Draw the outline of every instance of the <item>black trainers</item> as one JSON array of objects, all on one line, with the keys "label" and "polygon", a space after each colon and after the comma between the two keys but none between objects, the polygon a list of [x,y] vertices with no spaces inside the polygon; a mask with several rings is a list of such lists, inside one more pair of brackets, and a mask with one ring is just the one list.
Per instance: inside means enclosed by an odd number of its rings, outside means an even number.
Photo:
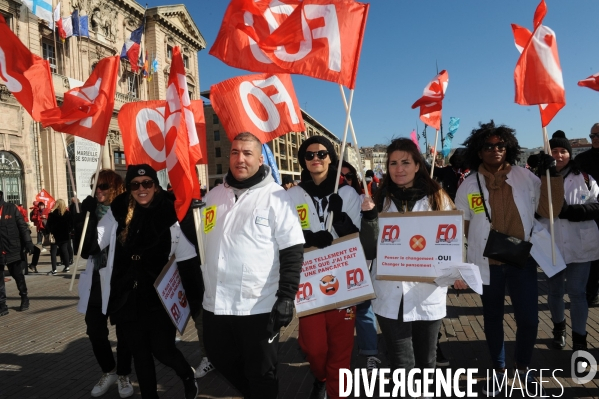
[{"label": "black trainers", "polygon": [[503,390],[507,389],[508,381],[505,371],[501,372],[495,370],[491,372],[490,377],[486,380],[482,390],[483,394],[487,397],[494,397],[500,394]]},{"label": "black trainers", "polygon": [[546,393],[541,384],[536,378],[533,372],[527,368],[526,370],[518,370],[514,377],[513,384],[512,382],[513,387],[522,387],[524,396],[527,397],[547,397]]},{"label": "black trainers", "polygon": [[192,376],[186,379],[182,380],[184,385],[185,399],[194,399],[197,397],[198,393],[198,388],[197,383],[194,377],[195,371],[192,367]]},{"label": "black trainers", "polygon": [[23,297],[21,299],[20,311],[24,311],[29,309],[29,300],[27,296]]},{"label": "black trainers", "polygon": [[310,394],[309,399],[325,399],[326,397],[326,381],[320,381],[316,379],[315,379],[312,390]]},{"label": "black trainers", "polygon": [[69,272],[70,270],[70,268],[68,267],[64,267],[62,271],[62,273]]},{"label": "black trainers", "polygon": [[9,313],[8,306],[7,308],[6,304],[2,304],[1,306],[0,304],[0,316],[8,315]]}]

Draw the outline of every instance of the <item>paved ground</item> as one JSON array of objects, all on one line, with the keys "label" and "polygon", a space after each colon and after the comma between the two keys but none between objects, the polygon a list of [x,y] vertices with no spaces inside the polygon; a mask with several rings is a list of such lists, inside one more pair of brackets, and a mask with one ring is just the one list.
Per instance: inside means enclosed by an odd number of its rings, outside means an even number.
[{"label": "paved ground", "polygon": [[[7,283],[9,314],[0,318],[0,398],[88,398],[101,373],[93,355],[85,331],[84,317],[76,312],[77,292],[68,292],[69,278],[65,273],[54,276],[46,274],[50,269],[48,252],[42,254],[38,274],[30,274],[27,278],[32,307],[26,312],[18,312],[19,298],[13,280]],[[455,292],[450,292],[448,300],[448,317],[444,319],[445,335],[442,346],[454,369],[472,367],[479,368],[477,390],[480,394],[489,361],[484,335],[480,297],[470,292],[456,297]],[[539,271],[539,311],[540,325],[533,366],[546,369],[565,369],[555,374],[563,389],[549,377],[552,382],[544,385],[547,395],[566,398],[599,397],[599,376],[584,386],[574,384],[570,377],[571,333],[568,325],[568,346],[562,352],[549,349],[552,325],[547,305],[545,276]],[[297,319],[281,335],[280,358],[281,399],[308,399],[313,379],[297,343]],[[240,398],[239,394],[227,384],[217,372],[212,372],[199,381],[200,398]],[[170,369],[156,364],[161,398],[183,398],[182,384]],[[199,364],[197,337],[194,330],[189,327],[178,346],[193,366]],[[599,308],[592,308],[590,312],[588,325],[590,352],[599,359]],[[515,323],[508,297],[506,309],[505,327],[507,336],[508,363],[512,363],[513,343],[515,336]],[[354,355],[353,367],[365,367],[365,359]],[[116,386],[103,397],[119,398]],[[135,383],[136,397],[140,397],[138,388]],[[519,391],[514,391],[512,397],[519,397]],[[114,329],[111,337],[114,345]],[[385,366],[384,355],[380,355]],[[136,380],[134,373],[131,380]]]}]

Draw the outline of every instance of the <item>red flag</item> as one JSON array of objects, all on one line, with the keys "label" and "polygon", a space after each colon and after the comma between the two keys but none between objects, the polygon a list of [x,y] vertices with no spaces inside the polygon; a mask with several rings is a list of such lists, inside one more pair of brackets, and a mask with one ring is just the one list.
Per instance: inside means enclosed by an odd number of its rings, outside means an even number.
[{"label": "red flag", "polygon": [[179,46],[173,48],[173,54],[166,95],[165,126],[164,130],[166,158],[166,166],[176,199],[175,206],[178,218],[181,222],[185,216],[192,199],[200,198],[200,187],[195,166],[202,157],[199,141],[188,91],[185,69]]},{"label": "red flag", "polygon": [[440,130],[442,103],[448,84],[448,73],[446,70],[442,70],[425,88],[423,92],[423,96],[412,105],[412,109],[420,106],[420,119],[426,124],[438,130]]},{"label": "red flag", "polygon": [[67,36],[67,34],[64,28],[62,19],[61,14],[61,3],[59,2],[56,7],[55,7],[53,16],[54,20],[60,39],[64,42]]},{"label": "red flag", "polygon": [[[550,104],[554,103],[565,104],[565,93],[555,34],[551,29],[541,24],[546,13],[546,3],[542,0],[536,10],[534,20],[535,29],[524,45],[520,44],[522,51],[514,72],[515,88],[515,102],[522,105],[545,104]],[[512,30],[516,31],[522,29],[516,25]],[[514,33],[517,43],[520,38]]]},{"label": "red flag", "polygon": [[226,12],[218,35],[210,51],[211,54],[231,66],[256,72],[301,74],[339,83],[350,88],[354,88],[369,5],[350,0],[289,0],[274,2],[263,0],[232,0]]},{"label": "red flag", "polygon": [[41,121],[44,127],[49,126],[59,132],[63,132],[88,139],[104,146],[114,107],[117,80],[120,61],[118,56],[111,56],[103,59],[97,64],[92,73],[83,86],[67,91],[64,96],[64,101],[61,106],[43,112]]},{"label": "red flag", "polygon": [[[128,103],[122,106],[119,112],[118,119],[119,127],[121,131],[127,164],[148,164],[158,171],[166,168],[166,161],[167,157],[164,136],[166,101],[161,100]],[[191,104],[200,147],[206,149],[206,129],[202,100],[193,100]],[[203,156],[197,164],[208,164],[207,156],[202,152]]]},{"label": "red flag", "polygon": [[30,52],[8,26],[3,16],[0,15],[0,52],[0,79],[17,100],[32,117],[36,121],[40,121],[40,112],[57,106],[51,73],[48,61]]},{"label": "red flag", "polygon": [[585,79],[578,82],[578,86],[591,88],[592,90],[599,91],[599,73],[590,76]]},{"label": "red flag", "polygon": [[42,202],[46,205],[45,206],[46,209],[50,209],[54,207],[55,203],[55,199],[44,189],[42,189],[36,196],[36,203]]},{"label": "red flag", "polygon": [[210,96],[211,103],[225,130],[230,141],[238,134],[242,132],[250,132],[260,139],[263,144],[287,133],[305,130],[300,108],[294,90],[290,75],[286,74],[275,75],[265,74],[258,75],[247,75],[226,80],[211,87]]},{"label": "red flag", "polygon": [[[546,127],[560,110],[565,106],[565,102],[557,102],[559,103],[539,104],[539,109],[542,123],[542,127]],[[522,53],[532,38],[532,33],[527,29],[516,24],[512,24],[512,28],[516,47],[520,53]],[[535,26],[540,25],[547,9],[543,12],[541,7],[538,7],[535,16]],[[538,9],[541,8],[541,13]]]}]

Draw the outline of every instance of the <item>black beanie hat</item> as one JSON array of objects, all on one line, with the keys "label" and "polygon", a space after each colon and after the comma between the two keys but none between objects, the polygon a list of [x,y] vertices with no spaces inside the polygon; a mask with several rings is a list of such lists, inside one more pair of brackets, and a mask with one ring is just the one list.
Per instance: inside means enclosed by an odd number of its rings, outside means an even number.
[{"label": "black beanie hat", "polygon": [[333,145],[330,140],[323,136],[316,135],[309,138],[302,143],[298,151],[298,160],[302,169],[306,169],[305,153],[306,153],[308,147],[313,144],[320,144],[324,146],[328,152],[331,163],[336,169],[338,161],[338,158]]},{"label": "black beanie hat", "polygon": [[125,182],[128,191],[129,189],[129,185],[134,178],[141,176],[147,177],[151,179],[158,185],[159,183],[157,176],[157,172],[148,164],[141,164],[137,165],[128,165]]},{"label": "black beanie hat", "polygon": [[553,139],[549,140],[550,148],[553,149],[559,147],[566,149],[571,157],[572,155],[572,149],[571,145],[564,132],[560,130],[559,130],[554,133],[553,132],[552,138]]}]

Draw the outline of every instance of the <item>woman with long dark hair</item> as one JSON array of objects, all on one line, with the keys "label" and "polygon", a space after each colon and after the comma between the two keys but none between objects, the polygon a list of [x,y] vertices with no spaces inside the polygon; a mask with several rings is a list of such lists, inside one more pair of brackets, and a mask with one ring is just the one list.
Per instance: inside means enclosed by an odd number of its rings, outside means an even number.
[{"label": "woman with long dark hair", "polygon": [[[97,247],[97,227],[99,223],[109,210],[112,202],[116,197],[124,192],[124,183],[122,177],[114,171],[109,169],[101,169],[98,175],[98,181],[94,195],[86,197],[80,207],[80,212],[74,216],[76,243],[81,239],[86,213],[90,213],[81,257],[87,260],[86,270],[80,274],[79,289],[80,300],[78,306],[78,312],[85,314],[86,332],[89,338],[95,358],[102,371],[102,375],[96,385],[92,388],[91,397],[98,397],[106,393],[113,384],[117,383],[120,397],[125,398],[133,395],[134,391],[129,379],[131,368],[132,355],[126,344],[120,325],[116,327],[117,344],[116,349],[116,363],[113,354],[109,336],[107,309],[109,291],[102,291],[100,271],[106,267],[109,250],[109,246],[100,251]],[[95,174],[90,183],[93,189]],[[94,252],[93,257],[89,252]]]},{"label": "woman with long dark hair", "polygon": [[[375,259],[372,266],[373,283],[377,297],[371,302],[385,340],[392,369],[405,369],[407,374],[413,368],[435,368],[437,337],[442,319],[446,314],[446,299],[447,287],[440,287],[433,283],[415,282],[401,282],[377,280],[377,260]],[[405,213],[410,212],[442,211],[455,209],[454,204],[438,183],[431,179],[423,159],[416,146],[410,139],[400,138],[392,141],[387,148],[386,173],[373,201],[366,197],[362,206],[363,215],[361,237],[367,259],[376,258],[376,241],[378,237],[378,213],[395,212]],[[459,289],[468,288],[462,280],[455,282],[455,287]]]},{"label": "woman with long dark hair", "polygon": [[154,287],[154,283],[170,258],[174,255],[192,315],[197,313],[200,301],[200,283],[199,264],[195,249],[182,232],[178,222],[173,203],[159,186],[156,172],[149,164],[129,165],[126,176],[126,191],[113,200],[108,211],[98,224],[98,244],[100,249],[110,246],[106,267],[101,272],[103,278],[110,283],[110,295],[107,309],[111,322],[121,328],[127,344],[132,353],[141,393],[143,398],[158,398],[154,358],[174,369],[177,375],[182,379],[187,399],[195,398],[198,392],[193,369],[175,345],[176,330]]},{"label": "woman with long dark hair", "polygon": [[57,259],[56,255],[60,249],[61,257],[65,263],[65,265],[62,272],[69,272],[68,262],[69,260],[68,248],[70,237],[70,233],[72,229],[72,219],[64,200],[58,198],[52,211],[48,216],[48,221],[46,225],[47,231],[54,236],[55,242],[51,244],[51,261],[52,269],[51,274],[56,276]]},{"label": "woman with long dark hair", "polygon": [[536,382],[533,373],[528,370],[531,361],[538,328],[538,307],[537,264],[530,255],[524,267],[485,257],[484,253],[491,229],[516,239],[531,242],[547,253],[551,252],[551,245],[533,235],[533,228],[543,229],[535,219],[535,212],[544,217],[550,217],[545,172],[550,170],[554,217],[559,213],[563,200],[563,179],[556,172],[554,159],[546,153],[540,158],[538,168],[543,177],[540,179],[527,169],[515,165],[520,149],[514,130],[504,125],[496,126],[492,121],[475,128],[463,144],[466,148],[464,158],[472,173],[460,186],[456,195],[456,207],[464,211],[465,233],[468,239],[468,261],[479,266],[483,283],[482,305],[485,334],[496,378],[490,378],[482,392],[489,396],[496,396],[501,390],[501,386],[496,383],[504,378],[506,370],[503,323],[506,285],[511,298],[517,328],[514,363],[521,381],[533,392]]}]

